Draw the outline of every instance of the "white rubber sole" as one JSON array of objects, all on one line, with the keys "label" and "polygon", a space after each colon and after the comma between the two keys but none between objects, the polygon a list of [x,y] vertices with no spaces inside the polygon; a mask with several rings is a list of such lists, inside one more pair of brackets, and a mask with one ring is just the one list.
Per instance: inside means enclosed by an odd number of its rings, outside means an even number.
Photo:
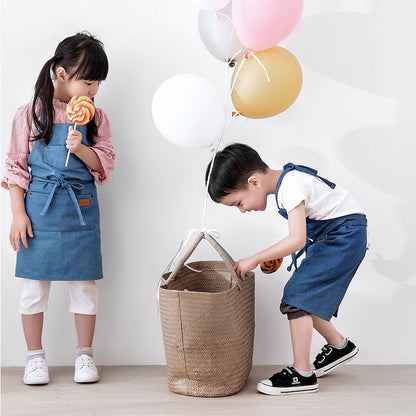
[{"label": "white rubber sole", "polygon": [[313,370],[318,378],[323,376],[327,374],[333,370],[338,366],[352,360],[353,359],[357,356],[359,352],[359,348],[357,347],[347,355],[328,365],[319,369],[313,369]]},{"label": "white rubber sole", "polygon": [[95,383],[99,381],[99,375],[94,375],[88,376],[82,375],[82,376],[74,374],[74,381],[77,383],[82,384]]},{"label": "white rubber sole", "polygon": [[45,385],[49,383],[49,377],[48,379],[38,380],[28,380],[24,379],[23,382],[26,385]]},{"label": "white rubber sole", "polygon": [[262,393],[270,395],[283,395],[296,394],[309,393],[318,392],[319,388],[318,384],[307,386],[292,387],[280,388],[267,385],[261,382],[257,383],[257,390]]}]

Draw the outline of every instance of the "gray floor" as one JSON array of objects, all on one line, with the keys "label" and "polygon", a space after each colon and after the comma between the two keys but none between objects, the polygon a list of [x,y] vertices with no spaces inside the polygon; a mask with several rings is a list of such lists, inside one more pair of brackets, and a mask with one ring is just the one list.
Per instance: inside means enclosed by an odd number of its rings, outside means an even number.
[{"label": "gray floor", "polygon": [[301,416],[384,415],[395,416],[416,415],[416,366],[366,366],[346,365],[319,379],[319,392],[311,394],[294,395],[282,397],[264,395],[256,392],[256,385],[258,380],[269,377],[277,368],[269,366],[255,366],[244,389],[238,394],[223,398],[198,398],[179,395],[169,392],[166,380],[166,368],[162,366],[121,366],[100,368],[101,379],[97,384],[79,385],[73,382],[73,369],[69,367],[50,367],[51,382],[45,386],[25,386],[22,382],[23,368],[2,368],[2,416],[45,416],[52,415],[85,416],[164,415],[236,415],[241,416],[282,415]]}]

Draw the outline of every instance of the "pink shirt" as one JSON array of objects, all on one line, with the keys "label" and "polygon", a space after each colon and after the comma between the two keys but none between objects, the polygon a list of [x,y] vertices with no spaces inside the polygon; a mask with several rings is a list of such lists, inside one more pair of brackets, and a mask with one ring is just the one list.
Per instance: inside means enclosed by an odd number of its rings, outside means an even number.
[{"label": "pink shirt", "polygon": [[[30,176],[28,164],[28,158],[35,142],[31,140],[33,133],[33,125],[31,122],[31,110],[32,104],[31,102],[18,109],[13,121],[10,146],[6,161],[6,172],[0,186],[6,189],[13,185],[17,185],[27,191],[29,187],[30,180]],[[114,161],[115,155],[112,143],[111,144],[112,136],[109,121],[105,113],[100,109],[96,109],[96,114],[95,118],[98,129],[98,136],[94,138],[95,142],[91,147],[95,152],[99,158],[102,165],[102,169],[98,171],[89,170],[98,184],[103,184],[107,182],[109,178],[109,174],[114,168]],[[66,103],[53,98],[53,103],[55,112],[54,123],[69,123],[66,114]]]}]

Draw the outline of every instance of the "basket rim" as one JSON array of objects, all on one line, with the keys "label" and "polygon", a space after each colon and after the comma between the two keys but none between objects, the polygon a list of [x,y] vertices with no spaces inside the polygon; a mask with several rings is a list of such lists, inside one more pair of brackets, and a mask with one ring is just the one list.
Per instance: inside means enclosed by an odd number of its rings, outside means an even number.
[{"label": "basket rim", "polygon": [[[229,292],[236,288],[240,291],[240,283],[251,278],[255,278],[255,274],[252,270],[246,274],[245,279],[238,278],[238,281],[232,281],[224,276],[224,280],[228,281],[231,286],[225,290],[214,292],[197,291],[180,289],[171,289],[167,287],[166,288],[161,279],[158,287],[159,291],[163,290],[167,292],[172,292],[182,293],[184,297],[188,295],[185,294],[192,294],[207,295],[211,296],[216,295],[221,295],[225,293]],[[209,263],[224,264],[224,262],[220,260],[201,260],[188,263],[182,267],[181,272],[186,268],[186,272],[193,272],[185,266],[191,266],[202,262],[205,263]],[[225,272],[229,273],[229,271],[225,265],[224,269],[209,269],[206,271],[212,271]],[[162,274],[162,277],[170,274],[169,272]]]}]

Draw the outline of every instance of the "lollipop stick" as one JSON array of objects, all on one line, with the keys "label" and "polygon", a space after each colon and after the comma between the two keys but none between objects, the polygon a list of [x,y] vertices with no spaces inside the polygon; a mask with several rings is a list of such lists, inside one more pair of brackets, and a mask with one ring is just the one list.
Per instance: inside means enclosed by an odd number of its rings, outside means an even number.
[{"label": "lollipop stick", "polygon": [[[70,150],[68,149],[67,157],[66,158],[65,166],[66,168],[69,160],[70,154]],[[75,122],[74,127],[73,131],[74,130],[76,130],[76,128],[77,124]]]}]

